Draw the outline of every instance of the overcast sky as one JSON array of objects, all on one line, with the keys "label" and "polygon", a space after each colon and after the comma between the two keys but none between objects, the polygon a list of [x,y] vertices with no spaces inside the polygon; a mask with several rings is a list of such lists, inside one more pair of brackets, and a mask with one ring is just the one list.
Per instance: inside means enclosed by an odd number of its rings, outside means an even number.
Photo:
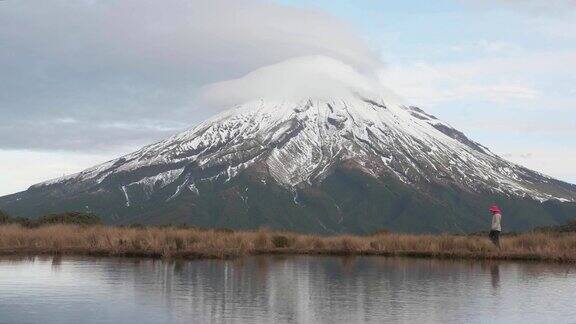
[{"label": "overcast sky", "polygon": [[[569,0],[502,0],[372,1],[229,0],[17,1],[0,1],[0,195],[20,191],[39,181],[75,172],[118,156],[192,126],[223,109],[225,101],[217,103],[201,100],[221,85],[257,70],[269,71],[278,66],[285,67],[306,57],[323,55],[368,75],[404,98],[443,119],[506,158],[566,181],[576,183],[576,72],[576,2]],[[221,97],[232,98],[235,92],[217,92]]]}]

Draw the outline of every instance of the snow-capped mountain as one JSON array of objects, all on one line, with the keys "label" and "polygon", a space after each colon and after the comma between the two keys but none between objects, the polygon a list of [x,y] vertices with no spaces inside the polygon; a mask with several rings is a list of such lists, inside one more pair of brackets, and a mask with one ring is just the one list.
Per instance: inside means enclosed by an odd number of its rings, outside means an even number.
[{"label": "snow-capped mountain", "polygon": [[[108,214],[110,222],[172,222],[183,221],[206,226],[252,227],[266,225],[298,230],[337,232],[367,232],[372,224],[354,222],[355,208],[343,192],[334,192],[334,185],[344,190],[362,190],[363,218],[377,218],[376,225],[406,230],[411,229],[396,217],[410,212],[406,219],[422,220],[422,224],[414,226],[415,231],[470,230],[486,220],[470,221],[470,215],[482,214],[483,210],[471,211],[475,201],[496,201],[519,210],[527,206],[542,213],[542,220],[522,221],[522,215],[512,215],[519,228],[559,222],[575,215],[557,206],[572,206],[576,199],[576,186],[559,181],[504,160],[444,122],[416,107],[405,106],[379,96],[366,96],[355,92],[330,99],[280,100],[256,100],[235,107],[189,130],[119,158],[76,174],[34,185],[26,192],[1,198],[0,207],[20,213],[38,213],[66,208],[86,209]],[[292,220],[278,222],[273,214],[288,211],[292,218],[305,217],[307,226],[299,226]],[[271,207],[260,207],[264,202],[249,191],[255,186],[275,194],[271,199],[261,195]],[[387,188],[380,196],[366,197],[364,186]],[[360,175],[361,182],[350,180],[350,174]],[[235,222],[236,214],[242,214],[243,221]],[[562,209],[554,215],[550,208]],[[446,213],[446,217],[426,215]],[[415,206],[422,206],[422,210],[412,210]]]},{"label": "snow-capped mountain", "polygon": [[[301,102],[269,102],[259,100],[236,107],[192,129],[125,156],[74,175],[38,184],[32,188],[40,188],[56,184],[67,184],[70,188],[97,185],[113,177],[127,177],[120,187],[126,196],[126,204],[130,204],[130,187],[143,188],[149,194],[176,181],[181,181],[174,198],[184,190],[193,190],[195,182],[220,178],[228,181],[241,171],[255,164],[263,164],[278,183],[289,188],[314,184],[322,181],[335,165],[348,160],[356,162],[363,171],[376,177],[388,173],[404,183],[417,186],[421,183],[437,181],[454,184],[469,191],[502,193],[544,201],[550,199],[574,202],[576,195],[575,191],[555,187],[553,179],[501,159],[483,146],[470,140],[462,133],[418,108],[391,104],[376,98],[370,99],[359,97],[333,100],[308,100]],[[133,172],[142,173],[140,177],[133,178]],[[151,168],[163,172],[145,172]]]}]

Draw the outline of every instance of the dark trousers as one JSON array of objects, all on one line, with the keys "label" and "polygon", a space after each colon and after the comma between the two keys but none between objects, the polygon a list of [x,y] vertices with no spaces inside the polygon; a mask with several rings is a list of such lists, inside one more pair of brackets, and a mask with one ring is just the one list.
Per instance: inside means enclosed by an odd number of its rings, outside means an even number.
[{"label": "dark trousers", "polygon": [[497,246],[498,247],[500,247],[500,231],[492,230],[491,230],[489,234],[489,237],[493,244]]}]

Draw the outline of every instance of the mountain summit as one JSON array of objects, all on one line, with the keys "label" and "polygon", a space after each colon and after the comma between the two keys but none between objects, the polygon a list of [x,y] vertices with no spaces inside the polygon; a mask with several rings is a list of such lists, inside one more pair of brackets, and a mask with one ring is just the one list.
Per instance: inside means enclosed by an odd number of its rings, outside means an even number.
[{"label": "mountain summit", "polygon": [[44,213],[68,210],[89,210],[97,213],[110,223],[187,223],[202,226],[241,228],[269,227],[300,231],[333,233],[338,232],[366,233],[382,228],[413,232],[466,232],[484,230],[489,220],[485,210],[491,201],[501,203],[506,215],[503,226],[508,230],[521,230],[536,226],[562,223],[576,216],[576,186],[553,179],[504,160],[444,122],[416,107],[405,106],[379,96],[371,96],[352,91],[344,96],[296,100],[256,100],[235,107],[189,130],[119,158],[75,174],[35,185],[23,192],[0,198],[0,208],[19,216],[37,216]]}]

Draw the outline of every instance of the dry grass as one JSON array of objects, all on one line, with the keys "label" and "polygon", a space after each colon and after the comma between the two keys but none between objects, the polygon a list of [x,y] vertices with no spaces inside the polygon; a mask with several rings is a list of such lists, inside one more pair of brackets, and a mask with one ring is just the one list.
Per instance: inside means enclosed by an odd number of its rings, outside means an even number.
[{"label": "dry grass", "polygon": [[210,230],[167,228],[127,228],[100,226],[53,225],[36,228],[25,228],[18,225],[0,225],[0,254],[76,254],[118,256],[141,256],[171,258],[224,258],[255,254],[322,254],[345,255],[383,255],[454,258],[544,260],[570,262],[576,261],[576,233],[529,233],[502,237],[502,250],[496,249],[486,237],[476,236],[432,235],[419,235],[384,233],[367,236],[340,235],[336,236],[319,236],[277,232],[266,230],[241,232]]}]

